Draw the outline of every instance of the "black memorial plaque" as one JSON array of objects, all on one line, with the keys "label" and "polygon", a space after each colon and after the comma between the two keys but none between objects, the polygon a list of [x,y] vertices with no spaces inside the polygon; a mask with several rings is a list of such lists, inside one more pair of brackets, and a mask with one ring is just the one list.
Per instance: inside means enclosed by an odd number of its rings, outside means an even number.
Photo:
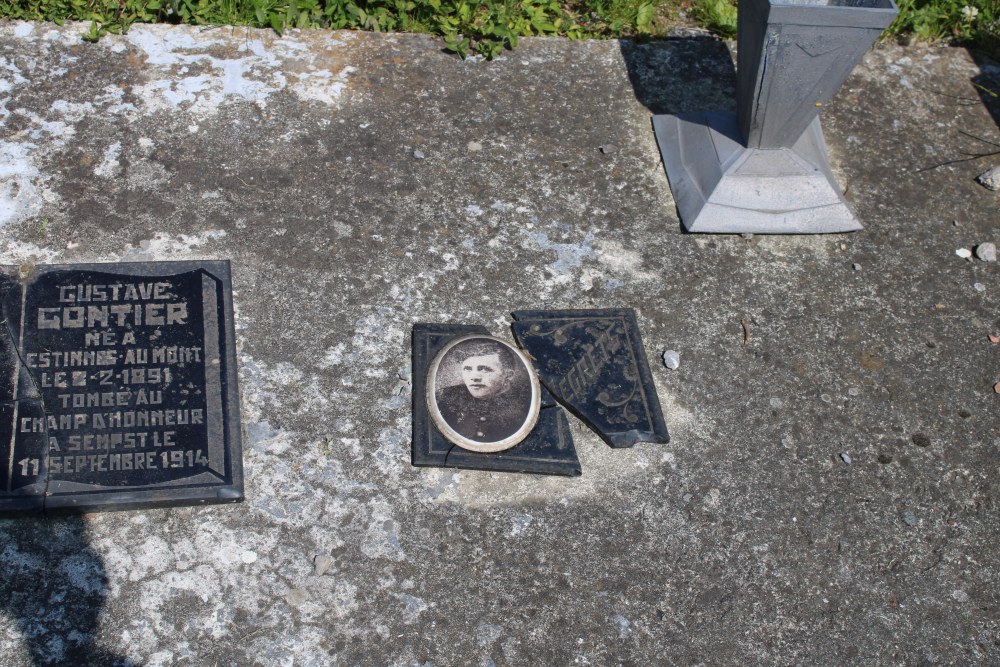
[{"label": "black memorial plaque", "polygon": [[243,494],[242,463],[229,262],[200,261],[38,266],[22,281],[12,267],[3,271],[3,315],[7,333],[0,354],[3,365],[2,460],[0,478],[0,512],[11,515],[40,510],[72,512],[241,501]]},{"label": "black memorial plaque", "polygon": [[413,374],[413,418],[412,465],[417,466],[433,466],[498,471],[574,476],[581,475],[581,470],[565,414],[545,388],[541,386],[541,405],[536,425],[525,438],[513,447],[496,452],[479,452],[465,449],[449,441],[440,431],[428,411],[427,396],[428,369],[438,352],[457,337],[472,334],[489,335],[489,331],[481,326],[416,323],[412,332]]},{"label": "black memorial plaque", "polygon": [[638,442],[667,443],[669,437],[641,339],[634,309],[601,309],[592,310],[514,311],[513,331],[518,342],[531,356],[541,382],[557,400],[590,426],[612,447],[630,447]]},{"label": "black memorial plaque", "polygon": [[3,340],[0,344],[0,381],[3,385],[0,394],[0,473],[0,512],[29,513],[42,511],[44,499],[44,476],[38,474],[45,457],[45,440],[36,436],[15,438],[14,422],[18,413],[33,416],[41,415],[41,405],[36,387],[20,360],[18,346],[21,328],[21,304],[23,300],[23,289],[16,269],[4,267],[0,270],[0,295],[3,318]]}]

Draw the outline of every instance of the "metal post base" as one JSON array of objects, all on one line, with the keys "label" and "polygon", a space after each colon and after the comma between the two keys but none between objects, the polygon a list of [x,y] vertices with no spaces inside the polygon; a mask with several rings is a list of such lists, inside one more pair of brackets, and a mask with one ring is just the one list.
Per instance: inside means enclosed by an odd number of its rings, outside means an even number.
[{"label": "metal post base", "polygon": [[685,229],[690,232],[727,233],[808,234],[856,231],[863,228],[841,193],[828,164],[828,156],[817,116],[791,148],[746,148],[741,138],[736,114],[728,112],[697,112],[686,114],[653,116],[653,126],[672,191]]}]

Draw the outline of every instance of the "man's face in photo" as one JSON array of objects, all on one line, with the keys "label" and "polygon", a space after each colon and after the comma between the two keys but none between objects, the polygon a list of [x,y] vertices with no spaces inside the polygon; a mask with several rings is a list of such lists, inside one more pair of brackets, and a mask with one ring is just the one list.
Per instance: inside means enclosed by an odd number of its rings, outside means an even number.
[{"label": "man's face in photo", "polygon": [[464,383],[472,396],[478,399],[490,398],[500,392],[503,387],[503,370],[500,359],[499,354],[495,353],[487,355],[473,356],[466,359],[462,366],[462,375]]}]

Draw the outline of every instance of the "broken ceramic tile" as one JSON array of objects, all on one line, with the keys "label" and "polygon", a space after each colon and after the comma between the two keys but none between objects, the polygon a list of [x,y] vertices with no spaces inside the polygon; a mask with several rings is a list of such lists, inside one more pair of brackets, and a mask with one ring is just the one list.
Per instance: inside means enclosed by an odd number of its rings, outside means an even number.
[{"label": "broken ceramic tile", "polygon": [[585,422],[612,447],[629,447],[638,442],[667,443],[669,437],[640,335],[634,310],[629,309],[518,311],[513,313],[515,321],[512,326],[516,339],[532,358],[541,382],[559,402]]}]

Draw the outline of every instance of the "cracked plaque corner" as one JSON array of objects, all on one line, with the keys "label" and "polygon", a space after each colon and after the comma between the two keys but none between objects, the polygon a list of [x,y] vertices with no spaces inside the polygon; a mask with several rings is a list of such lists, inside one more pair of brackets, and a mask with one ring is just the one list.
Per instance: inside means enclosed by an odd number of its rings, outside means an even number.
[{"label": "cracked plaque corner", "polygon": [[541,382],[559,402],[581,419],[613,448],[630,447],[639,442],[668,443],[669,436],[639,331],[635,311],[631,309],[601,309],[597,310],[559,310],[515,311],[512,326],[516,340],[531,356]]}]

